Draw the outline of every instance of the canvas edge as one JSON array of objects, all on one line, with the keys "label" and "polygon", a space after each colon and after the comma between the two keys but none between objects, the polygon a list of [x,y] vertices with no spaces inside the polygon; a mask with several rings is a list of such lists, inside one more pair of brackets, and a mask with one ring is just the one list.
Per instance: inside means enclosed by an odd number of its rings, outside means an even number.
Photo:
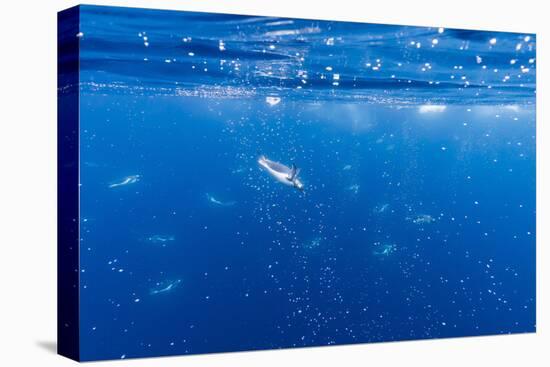
[{"label": "canvas edge", "polygon": [[80,7],[77,6],[58,12],[57,17],[57,109],[57,234],[57,353],[73,360],[80,361],[79,288],[79,126],[79,45]]}]

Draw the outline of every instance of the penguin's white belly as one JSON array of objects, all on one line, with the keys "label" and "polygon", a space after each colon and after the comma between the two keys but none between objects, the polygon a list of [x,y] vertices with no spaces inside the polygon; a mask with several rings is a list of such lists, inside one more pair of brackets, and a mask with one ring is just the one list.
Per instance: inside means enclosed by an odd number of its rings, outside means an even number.
[{"label": "penguin's white belly", "polygon": [[[293,186],[293,182],[288,179],[289,172],[282,172],[275,170],[270,167],[269,163],[265,158],[261,157],[258,161],[259,164],[274,178],[281,183],[282,183],[288,186]],[[286,167],[285,166],[286,170],[290,171],[291,170]]]},{"label": "penguin's white belly", "polygon": [[291,186],[293,185],[292,181],[289,180],[287,174],[279,173],[281,172],[274,171],[270,169],[267,169],[270,174],[278,181],[286,185]]}]

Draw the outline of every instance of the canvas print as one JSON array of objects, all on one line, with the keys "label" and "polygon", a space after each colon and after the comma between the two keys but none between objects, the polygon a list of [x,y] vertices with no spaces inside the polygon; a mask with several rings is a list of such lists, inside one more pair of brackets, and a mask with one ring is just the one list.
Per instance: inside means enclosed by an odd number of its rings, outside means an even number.
[{"label": "canvas print", "polygon": [[80,6],[59,12],[59,278],[59,353],[81,361],[334,345],[535,332],[536,38],[534,34],[445,28],[439,25],[424,27],[112,7]]}]

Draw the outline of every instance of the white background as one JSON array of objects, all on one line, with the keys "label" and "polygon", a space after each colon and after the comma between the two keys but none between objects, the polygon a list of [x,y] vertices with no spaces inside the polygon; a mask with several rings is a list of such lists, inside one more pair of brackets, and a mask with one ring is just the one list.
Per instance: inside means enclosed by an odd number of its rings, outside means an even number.
[{"label": "white background", "polygon": [[[52,0],[36,1],[11,0],[3,3],[0,15],[0,264],[0,366],[67,366],[75,363],[55,354],[56,322],[56,11],[78,4],[73,1]],[[533,366],[548,365],[550,359],[548,269],[544,266],[550,266],[546,245],[549,237],[548,195],[542,188],[549,188],[548,171],[549,136],[544,101],[548,101],[550,19],[542,1],[501,1],[463,0],[457,1],[403,0],[367,1],[339,0],[335,1],[263,0],[195,0],[181,1],[113,0],[93,2],[99,4],[236,13],[384,23],[483,29],[537,33],[537,167],[538,179],[537,268],[537,310],[537,334],[490,337],[475,337],[432,341],[404,342],[291,350],[105,362],[101,365],[170,366],[357,366],[373,365],[442,366]]]}]

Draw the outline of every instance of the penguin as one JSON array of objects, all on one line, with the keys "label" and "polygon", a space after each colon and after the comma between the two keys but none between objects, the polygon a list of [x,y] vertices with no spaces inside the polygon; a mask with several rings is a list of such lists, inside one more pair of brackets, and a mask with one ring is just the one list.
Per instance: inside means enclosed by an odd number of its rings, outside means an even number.
[{"label": "penguin", "polygon": [[300,170],[294,163],[291,168],[278,162],[272,161],[261,155],[258,160],[259,165],[263,168],[274,178],[281,183],[295,188],[300,191],[304,191],[304,186],[298,177]]},{"label": "penguin", "polygon": [[126,185],[135,183],[139,181],[141,177],[140,175],[132,175],[125,177],[122,181],[110,184],[108,187],[111,188],[113,188]]}]

